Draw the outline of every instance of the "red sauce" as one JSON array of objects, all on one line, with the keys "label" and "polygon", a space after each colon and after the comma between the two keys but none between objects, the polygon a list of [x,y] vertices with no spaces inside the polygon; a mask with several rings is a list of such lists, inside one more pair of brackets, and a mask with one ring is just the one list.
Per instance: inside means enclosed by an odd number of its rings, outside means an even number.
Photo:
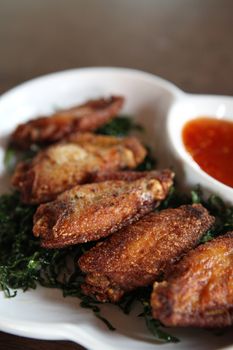
[{"label": "red sauce", "polygon": [[202,169],[211,176],[223,183],[229,186],[233,187],[233,122],[204,117],[202,117],[190,121],[185,124],[182,132],[183,142],[187,150]]}]

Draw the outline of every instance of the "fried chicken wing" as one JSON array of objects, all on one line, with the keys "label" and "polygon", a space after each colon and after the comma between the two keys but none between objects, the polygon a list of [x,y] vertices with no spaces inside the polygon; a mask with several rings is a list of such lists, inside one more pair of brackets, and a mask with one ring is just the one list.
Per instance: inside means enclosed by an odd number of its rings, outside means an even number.
[{"label": "fried chicken wing", "polygon": [[21,192],[21,198],[24,203],[40,203],[52,200],[60,193],[78,184],[88,182],[88,178],[100,171],[114,171],[119,169],[134,168],[143,161],[146,154],[146,150],[136,138],[132,137],[121,138],[99,135],[88,133],[77,133],[69,137],[66,142],[53,145],[42,151],[30,162],[23,162],[18,165],[12,178],[12,185]]},{"label": "fried chicken wing", "polygon": [[204,244],[192,251],[179,262],[175,269],[173,274],[165,281],[160,283],[155,283],[151,299],[153,316],[158,319],[166,326],[189,326],[210,328],[219,327],[223,327],[233,325],[233,232],[232,232]]},{"label": "fried chicken wing", "polygon": [[34,224],[33,231],[35,236],[40,236],[41,240],[41,245],[48,248],[58,248],[70,245],[99,239],[109,235],[126,225],[137,220],[144,215],[149,212],[165,198],[172,184],[173,175],[170,171],[170,178],[166,174],[166,179],[162,183],[152,171],[152,174],[138,180],[130,182],[124,181],[108,181],[97,183],[76,186],[60,195],[55,201],[45,204],[39,206],[34,217]]},{"label": "fried chicken wing", "polygon": [[182,255],[192,248],[197,245],[198,241],[205,231],[213,224],[214,218],[209,215],[207,210],[200,204],[185,205],[175,209],[168,209],[155,213],[150,213],[137,222],[122,229],[110,237],[93,248],[79,259],[79,265],[82,271],[87,273],[85,283],[82,287],[85,294],[95,297],[102,302],[108,301],[117,302],[125,293],[140,287],[152,284],[162,273],[166,273],[174,262],[178,260]]},{"label": "fried chicken wing", "polygon": [[18,148],[25,149],[29,148],[32,144],[50,144],[58,141],[73,132],[81,131],[82,132],[91,131],[96,129],[117,115],[123,104],[125,98],[118,96],[113,96],[108,99],[91,100],[82,105],[73,107],[69,109],[59,111],[50,116],[40,117],[19,125],[11,136],[11,144],[18,147]]}]

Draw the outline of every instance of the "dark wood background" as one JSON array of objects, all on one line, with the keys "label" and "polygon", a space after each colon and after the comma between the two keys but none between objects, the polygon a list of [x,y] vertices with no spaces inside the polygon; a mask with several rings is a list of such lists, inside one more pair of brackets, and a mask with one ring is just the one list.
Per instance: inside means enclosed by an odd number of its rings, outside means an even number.
[{"label": "dark wood background", "polygon": [[[173,82],[186,91],[198,93],[209,93],[229,95],[233,95],[233,80],[232,76],[233,68],[233,0],[36,0],[0,0],[0,94],[18,84],[33,77],[51,72],[75,67],[96,66],[120,66],[136,68],[157,74]],[[52,342],[33,340],[17,337],[0,332],[0,350],[48,350],[77,350],[83,349],[78,345],[67,342]]]}]

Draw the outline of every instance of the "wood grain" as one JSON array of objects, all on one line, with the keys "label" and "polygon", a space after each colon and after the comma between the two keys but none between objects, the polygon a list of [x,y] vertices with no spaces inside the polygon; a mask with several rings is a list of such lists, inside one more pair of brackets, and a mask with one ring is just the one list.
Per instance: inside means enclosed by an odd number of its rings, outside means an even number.
[{"label": "wood grain", "polygon": [[83,350],[84,348],[74,343],[63,341],[53,341],[35,340],[16,336],[0,332],[0,349],[3,350]]},{"label": "wood grain", "polygon": [[232,0],[111,0],[42,0],[38,1],[24,0],[0,0],[1,10],[0,33],[0,50],[1,54],[0,77],[0,93],[21,82],[36,76],[54,71],[83,66],[123,66],[137,68],[154,73],[172,81],[185,90],[192,92],[227,94],[232,94],[233,88],[231,73],[233,66],[233,43],[232,39],[233,7]]},{"label": "wood grain", "polygon": [[[145,70],[161,76],[173,82],[183,89],[191,92],[233,95],[232,73],[233,69],[233,0],[227,0],[76,0],[0,0],[0,51],[1,55],[0,64],[0,93],[24,81],[39,75],[59,70],[77,67],[92,66],[123,66]],[[67,342],[50,342],[27,339],[0,333],[0,349],[35,350],[59,349],[68,350],[79,350],[83,347]]]}]

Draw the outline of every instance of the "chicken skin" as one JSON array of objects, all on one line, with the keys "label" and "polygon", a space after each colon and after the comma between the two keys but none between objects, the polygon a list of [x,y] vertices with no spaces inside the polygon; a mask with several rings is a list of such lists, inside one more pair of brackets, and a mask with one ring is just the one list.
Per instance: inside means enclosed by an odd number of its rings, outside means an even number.
[{"label": "chicken skin", "polygon": [[[133,181],[141,178],[152,173],[152,171],[101,171],[99,172],[94,174],[90,176],[89,181],[92,182],[100,182],[112,180],[116,180]],[[169,170],[157,171],[153,170],[153,173],[158,175],[156,176],[162,176],[161,180],[163,180],[166,175],[170,176],[170,172]]]},{"label": "chicken skin", "polygon": [[132,137],[119,138],[110,136],[97,135],[89,133],[76,133],[69,137],[66,142],[55,144],[40,152],[36,156],[31,162],[22,162],[18,164],[12,178],[12,184],[21,194],[21,200],[25,203],[34,204],[46,202],[55,199],[57,195],[74,186],[80,184],[87,182],[90,177],[100,171],[115,171],[121,169],[132,169],[142,162],[146,154],[146,150],[136,138]]},{"label": "chicken skin", "polygon": [[198,204],[192,205],[185,205],[175,209],[166,209],[159,212],[154,212],[147,215],[137,222],[122,229],[104,241],[98,244],[79,259],[79,266],[86,275],[85,283],[82,287],[85,294],[93,296],[98,300],[102,302],[110,301],[117,302],[122,297],[124,293],[129,292],[139,287],[150,285],[163,273],[167,273],[175,262],[185,253],[197,245],[198,241],[205,232],[213,224],[214,219],[202,205]]},{"label": "chicken skin", "polygon": [[108,99],[91,100],[82,105],[73,107],[69,109],[59,111],[50,116],[40,117],[19,125],[11,136],[10,143],[16,147],[22,149],[28,149],[33,144],[47,145],[58,141],[62,139],[73,132],[83,132],[92,131],[103,125],[117,115],[123,105],[124,98],[119,96],[113,96]]},{"label": "chicken skin", "polygon": [[233,232],[232,232],[199,246],[188,254],[179,262],[170,276],[166,281],[159,283],[155,282],[151,300],[152,309],[154,318],[159,319],[165,326],[187,326],[211,328],[229,326],[233,324]]},{"label": "chicken skin", "polygon": [[162,182],[162,175],[158,176],[156,172],[137,180],[131,182],[125,181],[108,181],[76,186],[70,190],[63,193],[54,201],[46,204],[40,205],[35,214],[33,231],[35,236],[40,236],[42,246],[48,248],[61,248],[69,245],[96,240],[109,235],[123,227],[137,220],[157,206],[167,195],[173,182],[173,173],[166,171]]}]

